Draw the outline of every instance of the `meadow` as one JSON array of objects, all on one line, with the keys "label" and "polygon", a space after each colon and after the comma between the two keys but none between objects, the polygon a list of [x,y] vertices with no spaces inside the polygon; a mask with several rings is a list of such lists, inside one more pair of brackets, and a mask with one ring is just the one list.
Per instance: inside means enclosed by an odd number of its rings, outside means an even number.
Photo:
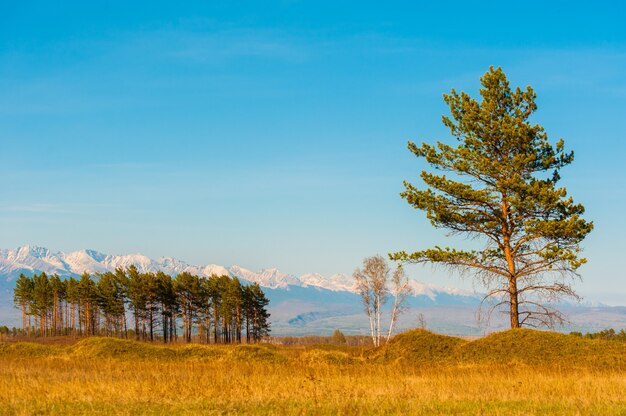
[{"label": "meadow", "polygon": [[395,337],[389,345],[377,348],[322,345],[306,346],[278,346],[266,344],[217,346],[196,344],[165,346],[111,338],[88,338],[65,345],[13,342],[0,343],[0,413],[10,415],[53,414],[190,415],[195,414],[343,414],[468,414],[472,415],[609,414],[626,414],[626,342],[585,339],[571,335],[525,330],[511,330],[471,341],[415,330]]}]

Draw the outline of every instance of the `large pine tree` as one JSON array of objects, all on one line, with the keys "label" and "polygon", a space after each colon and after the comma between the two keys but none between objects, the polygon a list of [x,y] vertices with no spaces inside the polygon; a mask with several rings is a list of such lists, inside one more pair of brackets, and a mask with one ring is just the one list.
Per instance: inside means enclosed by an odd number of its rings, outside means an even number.
[{"label": "large pine tree", "polygon": [[557,186],[560,169],[573,161],[573,152],[565,152],[563,139],[551,144],[542,126],[530,123],[529,119],[536,109],[536,95],[532,88],[512,90],[503,71],[492,67],[481,79],[480,101],[454,90],[443,96],[451,111],[451,117],[443,116],[443,122],[457,140],[457,145],[453,146],[439,142],[435,145],[408,143],[409,150],[435,169],[421,172],[421,177],[426,186],[421,189],[405,181],[405,191],[400,195],[417,209],[423,210],[433,226],[481,241],[484,245],[480,250],[461,250],[437,247],[412,253],[400,252],[391,255],[391,259],[412,263],[433,263],[476,273],[489,290],[485,299],[495,299],[492,308],[506,307],[512,328],[523,326],[554,325],[563,321],[563,315],[551,306],[562,296],[577,296],[571,285],[571,279],[586,260],[580,256],[580,243],[593,228],[592,223],[583,219],[584,207],[568,196],[565,188]]}]

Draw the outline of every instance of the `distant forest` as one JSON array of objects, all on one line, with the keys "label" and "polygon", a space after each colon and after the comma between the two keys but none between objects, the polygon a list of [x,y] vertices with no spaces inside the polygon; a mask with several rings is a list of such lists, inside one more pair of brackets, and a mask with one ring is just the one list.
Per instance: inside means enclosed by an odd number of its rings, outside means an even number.
[{"label": "distant forest", "polygon": [[[150,273],[140,273],[134,265],[126,269],[118,268],[114,272],[92,275],[85,273],[78,279],[73,277],[63,279],[56,275],[36,274],[31,277],[22,274],[17,280],[14,292],[14,304],[22,313],[22,332],[29,336],[49,336],[68,335],[91,336],[110,336],[153,341],[160,338],[164,343],[175,342],[181,335],[184,342],[191,342],[193,338],[206,343],[226,343],[257,342],[270,333],[267,308],[269,302],[258,284],[244,285],[236,278],[225,276],[200,277],[184,272],[173,278],[162,272]],[[132,316],[130,328],[127,321]]]}]

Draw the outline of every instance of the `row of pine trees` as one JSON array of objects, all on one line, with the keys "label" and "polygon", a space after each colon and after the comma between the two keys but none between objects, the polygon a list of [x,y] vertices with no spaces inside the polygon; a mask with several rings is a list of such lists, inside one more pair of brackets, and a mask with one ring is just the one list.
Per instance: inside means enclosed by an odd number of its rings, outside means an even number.
[{"label": "row of pine trees", "polygon": [[269,334],[269,314],[266,308],[269,302],[258,284],[242,285],[238,279],[225,276],[200,277],[184,272],[173,278],[162,272],[140,273],[134,265],[125,269],[121,268],[93,276],[85,273],[78,279],[73,277],[62,279],[56,275],[36,274],[31,277],[19,275],[14,291],[15,306],[22,311],[22,329],[25,334],[37,336],[63,335],[133,337],[137,339],[153,341],[160,338],[165,343],[174,342],[181,337],[186,342],[192,342],[192,337],[206,343],[226,343],[257,342]]}]

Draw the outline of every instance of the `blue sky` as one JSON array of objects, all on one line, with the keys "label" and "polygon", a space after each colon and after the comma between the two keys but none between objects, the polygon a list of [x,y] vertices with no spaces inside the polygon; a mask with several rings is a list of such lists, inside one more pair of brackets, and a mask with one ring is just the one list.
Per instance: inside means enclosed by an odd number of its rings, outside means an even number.
[{"label": "blue sky", "polygon": [[[450,140],[440,118],[447,110],[441,95],[453,88],[476,95],[479,77],[492,65],[503,67],[513,85],[532,85],[539,97],[536,118],[554,140],[562,136],[577,158],[561,175],[571,195],[584,204],[596,228],[584,244],[588,261],[578,288],[592,299],[626,304],[626,278],[621,262],[624,235],[626,112],[626,9],[614,3],[524,2],[524,8],[503,2],[420,4],[416,2],[369,4],[361,2],[187,2],[183,8],[171,2],[92,2],[0,2],[0,246],[8,248],[27,243],[63,250],[90,248],[113,254],[140,252],[155,257],[168,255],[194,263],[238,264],[253,269],[275,266],[287,272],[350,273],[366,255],[466,242],[448,239],[398,196],[405,178],[416,182],[422,166],[406,149],[406,141]],[[426,268],[413,271],[417,279],[445,285],[470,286],[468,282]]]}]

